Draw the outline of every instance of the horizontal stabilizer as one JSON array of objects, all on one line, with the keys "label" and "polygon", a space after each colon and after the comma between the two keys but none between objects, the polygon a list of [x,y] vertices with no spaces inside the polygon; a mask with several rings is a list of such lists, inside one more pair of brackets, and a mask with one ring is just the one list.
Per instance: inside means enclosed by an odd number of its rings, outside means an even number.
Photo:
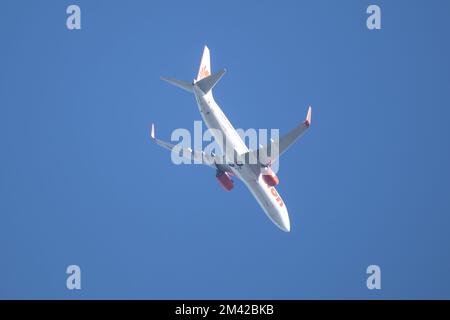
[{"label": "horizontal stabilizer", "polygon": [[169,83],[185,90],[192,93],[193,91],[193,86],[191,83],[184,81],[166,77],[161,77],[161,80],[165,81]]},{"label": "horizontal stabilizer", "polygon": [[223,69],[218,72],[212,75],[208,76],[197,82],[194,84],[197,86],[206,94],[207,93],[214,88],[214,87],[226,72],[226,71],[227,70]]}]

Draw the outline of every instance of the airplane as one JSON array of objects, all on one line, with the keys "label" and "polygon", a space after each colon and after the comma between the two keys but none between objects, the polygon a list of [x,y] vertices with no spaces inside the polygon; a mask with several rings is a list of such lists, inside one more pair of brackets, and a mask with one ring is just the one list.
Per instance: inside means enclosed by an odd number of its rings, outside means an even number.
[{"label": "airplane", "polygon": [[[236,163],[236,157],[227,152],[223,155],[207,154],[201,150],[193,150],[189,148],[182,149],[182,156],[191,159],[201,160],[203,164],[208,165],[216,169],[216,178],[226,191],[230,191],[235,186],[232,176],[236,176],[246,185],[270,220],[283,231],[287,232],[291,230],[289,215],[285,204],[275,187],[279,183],[279,179],[270,167],[278,158],[282,154],[302,136],[311,125],[311,106],[309,106],[306,119],[295,128],[286,134],[255,150],[249,150],[242,139],[213,98],[212,90],[225,73],[225,68],[211,75],[210,51],[206,45],[203,52],[197,76],[192,83],[162,76],[162,80],[194,94],[201,116],[209,129],[216,129],[211,131],[214,139],[224,139],[227,146],[232,146],[233,155],[237,154],[245,157],[252,155],[256,157],[255,163]],[[174,144],[155,138],[154,123],[151,127],[151,138],[157,144],[171,151],[175,148]],[[277,147],[278,153],[272,154],[271,150],[276,150]]]}]

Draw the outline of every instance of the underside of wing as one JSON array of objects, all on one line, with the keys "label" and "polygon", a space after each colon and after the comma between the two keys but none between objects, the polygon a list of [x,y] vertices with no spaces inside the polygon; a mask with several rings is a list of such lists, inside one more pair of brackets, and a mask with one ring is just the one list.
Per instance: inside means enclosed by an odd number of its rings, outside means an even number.
[{"label": "underside of wing", "polygon": [[260,164],[266,165],[274,162],[291,146],[304,134],[311,124],[311,107],[309,107],[306,119],[298,126],[289,132],[278,139],[270,141],[272,142],[265,145],[256,150],[248,152],[250,159],[257,159]]}]

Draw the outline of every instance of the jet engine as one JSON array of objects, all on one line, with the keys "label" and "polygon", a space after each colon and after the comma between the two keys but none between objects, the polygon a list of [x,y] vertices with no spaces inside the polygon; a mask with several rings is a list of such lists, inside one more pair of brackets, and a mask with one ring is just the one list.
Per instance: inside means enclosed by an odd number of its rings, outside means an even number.
[{"label": "jet engine", "polygon": [[268,167],[267,167],[262,170],[262,177],[265,182],[268,186],[274,186],[278,185],[279,181],[279,179],[275,173]]},{"label": "jet engine", "polygon": [[230,176],[230,173],[229,173],[225,171],[218,171],[216,175],[216,177],[220,184],[226,191],[230,191],[233,189],[234,185],[234,183]]}]

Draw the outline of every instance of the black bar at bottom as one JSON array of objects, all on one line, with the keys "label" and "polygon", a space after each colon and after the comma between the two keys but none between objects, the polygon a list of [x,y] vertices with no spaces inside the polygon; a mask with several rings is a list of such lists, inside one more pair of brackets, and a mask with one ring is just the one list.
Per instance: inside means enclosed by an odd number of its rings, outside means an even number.
[{"label": "black bar at bottom", "polygon": [[139,319],[265,319],[300,319],[307,316],[334,318],[341,316],[356,316],[361,319],[374,318],[382,319],[388,316],[412,316],[416,317],[421,313],[427,316],[441,312],[445,315],[450,309],[450,301],[416,300],[328,300],[319,301],[315,300],[39,300],[8,300],[0,302],[0,307],[3,312],[11,311],[16,316],[22,313],[55,315],[62,319],[66,316],[75,316],[83,318],[96,315],[103,316],[128,317],[132,315],[139,315]]}]

